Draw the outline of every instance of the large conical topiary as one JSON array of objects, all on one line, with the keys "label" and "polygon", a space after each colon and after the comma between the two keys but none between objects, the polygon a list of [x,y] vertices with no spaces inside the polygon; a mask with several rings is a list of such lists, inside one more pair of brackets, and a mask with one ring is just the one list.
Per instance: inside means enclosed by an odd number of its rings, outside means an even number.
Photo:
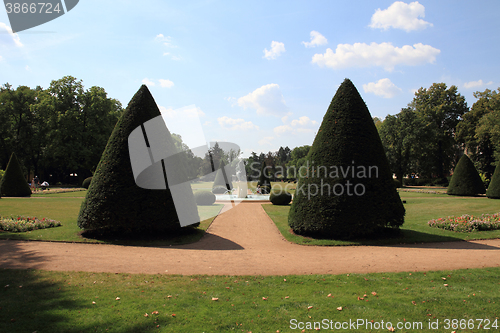
[{"label": "large conical topiary", "polygon": [[26,197],[31,195],[31,190],[28,184],[24,175],[20,164],[15,153],[12,153],[4,174],[0,183],[0,192],[2,196],[15,197]]},{"label": "large conical topiary", "polygon": [[396,229],[404,223],[405,210],[394,184],[387,159],[378,133],[367,107],[352,82],[346,79],[338,89],[324,117],[301,172],[289,214],[289,225],[295,233],[321,238],[344,239],[370,235],[375,236],[387,226]]},{"label": "large conical topiary", "polygon": [[233,189],[233,187],[231,179],[230,180],[231,175],[228,171],[228,169],[223,161],[224,160],[220,160],[219,168],[216,174],[216,176],[213,184],[212,191],[215,194],[222,194]]},{"label": "large conical topiary", "polygon": [[498,163],[496,167],[493,175],[491,179],[490,183],[486,192],[486,196],[489,198],[494,199],[500,199],[500,163]]},{"label": "large conical topiary", "polygon": [[[160,112],[154,100],[147,87],[143,85],[134,96],[113,130],[93,177],[78,217],[78,226],[86,230],[97,231],[102,234],[116,234],[139,235],[145,234],[166,235],[181,228],[170,188],[167,183],[167,189],[147,189],[137,186],[134,177],[129,153],[128,140],[130,133],[147,121],[160,115]],[[192,205],[193,220],[199,220],[192,192],[189,188],[190,196],[184,198],[186,205]],[[171,152],[176,152],[175,144],[167,130],[164,150]],[[165,182],[164,178],[159,180]]]},{"label": "large conical topiary", "polygon": [[466,196],[474,196],[486,193],[484,185],[474,165],[467,155],[464,154],[460,159],[455,168],[451,179],[448,187],[447,194],[451,195]]}]

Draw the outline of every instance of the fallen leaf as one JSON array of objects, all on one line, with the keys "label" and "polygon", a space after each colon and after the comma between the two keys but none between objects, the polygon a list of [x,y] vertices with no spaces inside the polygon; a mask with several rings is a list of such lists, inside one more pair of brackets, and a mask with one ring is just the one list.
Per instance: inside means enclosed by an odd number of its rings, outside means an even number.
[{"label": "fallen leaf", "polygon": [[290,296],[286,296],[285,299],[288,299],[289,297]]},{"label": "fallen leaf", "polygon": [[212,297],[212,301],[218,301],[218,298]]},{"label": "fallen leaf", "polygon": [[170,316],[175,317],[176,317],[176,314],[174,313]]},{"label": "fallen leaf", "polygon": [[394,332],[395,330],[392,326],[388,329],[390,332]]},{"label": "fallen leaf", "polygon": [[284,283],[285,282],[288,280],[284,279]]},{"label": "fallen leaf", "polygon": [[116,297],[117,302],[119,299],[120,301],[120,297]]},{"label": "fallen leaf", "polygon": [[96,304],[95,300],[94,302],[93,300],[92,304]]},{"label": "fallen leaf", "polygon": [[269,298],[263,297],[262,298],[264,301],[268,299]]},{"label": "fallen leaf", "polygon": [[331,293],[326,296],[328,297],[332,297],[332,294]]},{"label": "fallen leaf", "polygon": [[370,293],[374,296],[376,296],[378,294],[375,292]]},{"label": "fallen leaf", "polygon": [[359,300],[363,300],[365,299],[358,296],[357,299]]},{"label": "fallen leaf", "polygon": [[157,311],[153,311],[152,314],[159,314],[159,312]]},{"label": "fallen leaf", "polygon": [[312,306],[308,306],[308,309],[312,309],[314,307]]},{"label": "fallen leaf", "polygon": [[168,295],[167,298],[172,298],[172,296],[170,295]]},{"label": "fallen leaf", "polygon": [[444,284],[444,287],[448,287],[449,285],[448,284]]},{"label": "fallen leaf", "polygon": [[337,307],[338,312],[339,311],[342,311],[343,308],[341,307]]},{"label": "fallen leaf", "polygon": [[443,277],[442,280],[446,280],[447,279]]},{"label": "fallen leaf", "polygon": [[145,313],[144,317],[149,317],[148,313]]},{"label": "fallen leaf", "polygon": [[411,302],[413,303],[411,304],[416,305],[416,302],[414,301]]}]

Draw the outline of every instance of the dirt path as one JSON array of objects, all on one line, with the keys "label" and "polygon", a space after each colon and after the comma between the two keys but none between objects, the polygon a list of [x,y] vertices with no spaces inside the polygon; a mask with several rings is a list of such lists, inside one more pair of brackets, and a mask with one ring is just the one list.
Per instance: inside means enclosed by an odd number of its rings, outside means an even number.
[{"label": "dirt path", "polygon": [[468,242],[454,242],[391,246],[365,246],[331,247],[302,246],[290,243],[283,238],[274,224],[264,211],[260,203],[243,203],[218,216],[200,241],[194,244],[164,248],[131,247],[127,246],[68,243],[33,242],[5,240],[0,240],[0,268],[33,268],[58,271],[83,271],[96,272],[147,273],[229,275],[278,275],[301,274],[327,274],[414,271],[469,268],[496,267],[500,266],[500,239]]}]

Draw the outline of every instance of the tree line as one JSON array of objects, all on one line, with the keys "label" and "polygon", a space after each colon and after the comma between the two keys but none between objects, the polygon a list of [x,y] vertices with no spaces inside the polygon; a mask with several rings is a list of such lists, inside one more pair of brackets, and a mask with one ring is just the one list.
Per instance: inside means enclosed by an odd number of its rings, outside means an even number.
[{"label": "tree line", "polygon": [[70,76],[66,76],[60,79],[52,81],[46,90],[39,86],[33,89],[26,86],[20,86],[15,89],[7,83],[0,87],[0,169],[5,169],[12,152],[15,152],[26,175],[37,175],[42,180],[47,180],[50,184],[58,182],[80,184],[84,178],[90,176],[97,165],[111,133],[123,110],[121,103],[115,99],[109,98],[104,88],[94,86],[85,90],[82,81]]}]

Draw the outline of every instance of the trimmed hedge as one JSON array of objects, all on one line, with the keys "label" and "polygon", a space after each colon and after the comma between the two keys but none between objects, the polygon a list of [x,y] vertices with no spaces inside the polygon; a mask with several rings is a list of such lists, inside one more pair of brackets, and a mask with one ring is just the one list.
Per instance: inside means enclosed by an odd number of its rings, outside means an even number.
[{"label": "trimmed hedge", "polygon": [[0,190],[1,196],[14,197],[29,197],[32,193],[30,187],[27,182],[15,153],[12,153],[3,176],[0,185]]},{"label": "trimmed hedge", "polygon": [[292,196],[290,193],[286,192],[272,192],[270,195],[270,202],[274,205],[287,205],[291,202],[292,198]]},{"label": "trimmed hedge", "polygon": [[474,165],[467,155],[464,154],[460,159],[456,166],[451,179],[447,192],[448,195],[467,196],[475,196],[486,193],[484,185]]},{"label": "trimmed hedge", "polygon": [[92,180],[92,176],[90,177],[89,177],[85,179],[84,180],[82,183],[82,187],[86,189],[88,189],[90,185]]},{"label": "trimmed hedge", "polygon": [[203,206],[207,206],[212,205],[214,204],[216,200],[216,196],[212,192],[206,191],[199,191],[194,194],[194,197],[197,205]]},{"label": "trimmed hedge", "polygon": [[500,163],[498,163],[496,167],[492,177],[490,183],[486,192],[486,196],[489,198],[494,199],[500,199]]},{"label": "trimmed hedge", "polygon": [[346,79],[339,87],[324,117],[305,162],[308,166],[306,174],[300,176],[298,184],[290,210],[288,223],[295,233],[319,238],[342,239],[369,236],[377,237],[384,228],[398,229],[404,222],[405,209],[394,184],[388,161],[377,130],[367,107],[351,80]]},{"label": "trimmed hedge", "polygon": [[[178,232],[181,228],[171,192],[167,185],[167,189],[147,189],[137,186],[134,177],[130,160],[128,141],[130,133],[147,121],[161,115],[157,105],[147,87],[143,84],[129,103],[126,109],[118,121],[109,139],[95,172],[91,183],[81,207],[77,222],[80,228],[103,235],[123,235],[134,237],[169,235]],[[184,190],[182,199],[188,208],[189,218],[199,222],[199,217],[191,188],[187,183],[185,188],[177,185],[177,189]],[[168,152],[178,152],[169,132],[163,148]],[[177,172],[183,172],[183,168],[178,168]],[[188,227],[194,227],[200,224],[193,224]]]}]

